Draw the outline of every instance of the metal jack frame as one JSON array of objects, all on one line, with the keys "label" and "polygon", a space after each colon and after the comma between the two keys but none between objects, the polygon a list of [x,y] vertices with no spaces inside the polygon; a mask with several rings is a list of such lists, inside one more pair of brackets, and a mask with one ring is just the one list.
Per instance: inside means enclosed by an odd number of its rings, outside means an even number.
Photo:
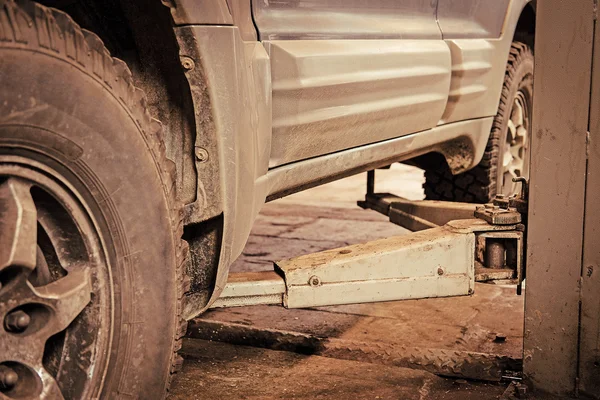
[{"label": "metal jack frame", "polygon": [[[374,194],[374,170],[368,173],[366,200],[358,202],[360,206],[378,211],[389,216],[390,221],[411,229],[413,233],[325,251],[276,262],[273,271],[231,274],[227,284],[213,308],[269,304],[276,304],[291,308],[299,308],[410,299],[472,295],[475,289],[475,281],[492,281],[518,283],[518,294],[524,273],[524,237],[526,213],[526,181],[522,196],[508,198],[498,197],[494,203],[485,205],[431,201],[411,201],[389,194]],[[335,343],[328,340],[317,345],[322,355],[346,358],[358,353],[373,352],[370,356],[380,362],[423,369],[442,375],[494,381],[499,381],[509,370],[518,373],[522,367],[522,360],[490,354],[432,349],[398,348],[374,349],[367,343]],[[217,331],[209,320],[194,324],[193,331],[202,337],[212,338],[211,332],[218,331],[229,339],[245,344],[248,337],[263,337],[265,342],[292,343],[313,342],[319,338],[297,336],[289,332],[257,330],[249,331],[248,327],[220,323]]]},{"label": "metal jack frame", "polygon": [[478,204],[429,200],[413,201],[388,193],[375,193],[375,170],[367,172],[367,192],[364,200],[357,202],[360,207],[377,211],[389,217],[390,221],[412,231],[419,231],[454,224],[453,220],[472,219],[474,216],[496,226],[501,226],[514,224],[518,226],[515,231],[497,232],[480,232],[476,236],[475,280],[480,282],[493,281],[500,283],[517,283],[517,294],[521,294],[524,275],[524,253],[525,225],[527,218],[527,207],[528,185],[526,178],[517,178],[513,180],[522,184],[521,194],[508,197],[499,193],[493,203],[484,205]]},{"label": "metal jack frame", "polygon": [[413,233],[325,251],[276,262],[273,272],[232,274],[221,296],[212,307],[226,307],[263,304],[281,304],[288,308],[297,308],[410,299],[469,295],[473,293],[475,281],[511,280],[519,284],[519,293],[524,269],[524,228],[522,215],[514,206],[527,203],[524,197],[498,198],[494,203],[480,206],[470,204],[433,201],[412,202],[390,194],[373,194],[375,176],[372,170],[368,175],[366,201],[359,201],[360,206],[373,209],[389,216],[391,221],[414,231]]}]

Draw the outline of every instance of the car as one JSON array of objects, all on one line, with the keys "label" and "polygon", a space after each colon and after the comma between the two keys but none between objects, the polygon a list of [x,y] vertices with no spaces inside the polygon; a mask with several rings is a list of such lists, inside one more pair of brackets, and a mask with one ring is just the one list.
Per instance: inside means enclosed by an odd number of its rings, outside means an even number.
[{"label": "car", "polygon": [[219,296],[227,281],[229,265],[240,255],[263,203],[324,183],[398,162],[408,162],[425,169],[424,192],[428,199],[486,203],[498,193],[511,194],[516,190],[511,178],[528,175],[535,35],[535,1],[521,0],[206,0],[86,0],[0,0],[0,318],[0,393],[7,398],[159,398],[165,396],[173,373],[182,365],[178,353],[188,320],[204,312]]}]

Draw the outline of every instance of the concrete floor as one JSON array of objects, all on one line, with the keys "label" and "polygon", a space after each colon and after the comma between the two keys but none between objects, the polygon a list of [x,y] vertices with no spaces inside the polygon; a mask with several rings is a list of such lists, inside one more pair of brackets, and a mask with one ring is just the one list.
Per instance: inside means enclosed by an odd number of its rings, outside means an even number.
[{"label": "concrete floor", "polygon": [[[261,306],[211,310],[190,324],[183,351],[185,358],[183,372],[177,375],[170,395],[170,399],[278,398],[434,399],[495,399],[502,395],[508,383],[488,383],[442,378],[425,371],[398,367],[385,352],[390,348],[452,349],[457,351],[490,353],[521,359],[523,324],[523,297],[515,295],[515,289],[477,283],[475,294],[469,297],[433,299],[289,310],[275,306]],[[360,175],[319,187],[267,204],[259,216],[243,254],[232,267],[232,271],[257,271],[272,270],[272,261],[405,233],[405,229],[389,223],[386,217],[370,210],[362,210],[356,206],[356,201],[364,196],[366,174]],[[306,355],[306,351],[275,351],[277,347],[238,337],[236,344],[205,340],[209,338],[224,340],[217,332],[208,334],[200,328],[220,324],[243,327],[257,331],[281,332],[324,340],[337,340],[383,350],[374,357],[362,358],[349,350],[350,357]],[[389,170],[377,170],[376,192],[391,192],[410,199],[422,199],[422,171],[411,167],[396,164]]]}]

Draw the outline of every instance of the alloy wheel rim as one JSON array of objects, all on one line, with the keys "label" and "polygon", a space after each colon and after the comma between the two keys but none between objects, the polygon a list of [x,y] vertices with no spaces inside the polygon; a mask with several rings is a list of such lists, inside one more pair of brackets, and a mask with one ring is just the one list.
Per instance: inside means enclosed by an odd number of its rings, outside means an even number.
[{"label": "alloy wheel rim", "polygon": [[65,185],[66,180],[54,171],[40,169],[36,162],[15,156],[0,156],[0,323],[0,398],[15,399],[42,398],[54,399],[90,397],[97,381],[102,379],[103,369],[98,366],[105,363],[107,355],[103,350],[110,340],[108,327],[110,319],[107,305],[109,289],[109,271],[102,245],[90,213],[71,187]]},{"label": "alloy wheel rim", "polygon": [[502,181],[499,193],[510,195],[514,194],[518,189],[517,183],[513,182],[513,178],[521,176],[527,178],[529,174],[529,164],[528,155],[529,143],[530,113],[526,96],[522,91],[518,91],[513,101],[510,117],[507,124],[507,130],[506,139],[501,157],[501,177]]}]

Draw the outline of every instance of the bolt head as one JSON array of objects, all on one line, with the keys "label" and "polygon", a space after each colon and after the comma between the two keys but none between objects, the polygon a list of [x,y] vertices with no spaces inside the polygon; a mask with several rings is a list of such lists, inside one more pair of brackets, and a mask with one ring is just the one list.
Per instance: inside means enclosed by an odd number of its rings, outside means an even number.
[{"label": "bolt head", "polygon": [[25,330],[30,325],[31,319],[28,314],[21,310],[17,310],[8,314],[5,318],[5,327],[7,331],[12,332],[21,332]]},{"label": "bolt head", "polygon": [[441,276],[444,274],[444,271],[442,267],[438,267],[437,272],[438,275]]},{"label": "bolt head", "polygon": [[320,278],[316,276],[311,276],[308,281],[309,285],[313,287],[320,286],[321,284]]},{"label": "bolt head", "polygon": [[197,161],[201,162],[205,162],[208,161],[209,155],[208,151],[205,149],[200,147],[196,147],[195,150],[195,154]]},{"label": "bolt head", "polygon": [[12,369],[7,367],[3,367],[0,371],[0,388],[6,389],[10,389],[14,387],[18,382],[18,374]]},{"label": "bolt head", "polygon": [[194,69],[195,68],[195,64],[193,60],[190,57],[184,56],[182,57],[181,58],[181,63],[183,67],[186,71],[190,71]]}]

